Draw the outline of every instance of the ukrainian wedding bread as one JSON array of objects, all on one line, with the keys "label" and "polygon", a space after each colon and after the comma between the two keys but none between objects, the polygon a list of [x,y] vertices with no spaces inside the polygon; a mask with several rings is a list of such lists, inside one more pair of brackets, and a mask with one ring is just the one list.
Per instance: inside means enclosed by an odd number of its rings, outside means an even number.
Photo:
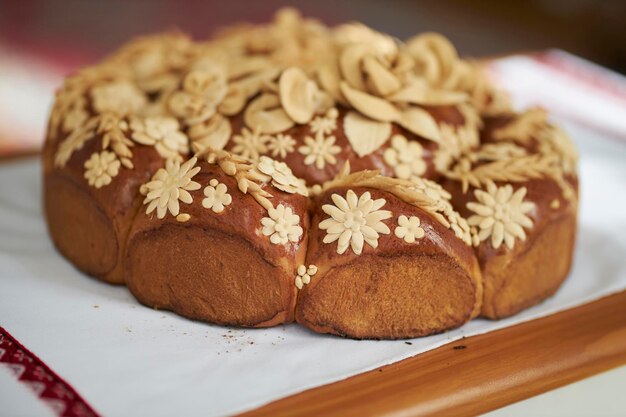
[{"label": "ukrainian wedding bread", "polygon": [[211,323],[261,328],[295,321],[313,331],[350,337],[390,339],[422,336],[454,328],[479,315],[496,320],[516,313],[551,296],[567,276],[572,260],[577,214],[577,154],[566,133],[551,123],[542,108],[514,112],[505,94],[488,82],[478,62],[460,58],[451,43],[440,34],[424,33],[402,42],[357,23],[330,28],[286,8],[268,25],[243,25],[223,30],[208,41],[196,42],[177,32],[137,39],[100,63],[70,76],[56,95],[43,154],[45,211],[50,234],[59,252],[83,272],[109,283],[124,284],[142,304]]}]

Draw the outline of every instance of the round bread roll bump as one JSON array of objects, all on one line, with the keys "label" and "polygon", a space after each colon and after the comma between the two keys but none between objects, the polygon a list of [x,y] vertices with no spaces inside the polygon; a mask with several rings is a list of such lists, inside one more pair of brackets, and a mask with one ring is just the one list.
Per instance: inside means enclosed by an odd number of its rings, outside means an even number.
[{"label": "round bread roll bump", "polygon": [[474,228],[476,253],[482,269],[485,290],[482,315],[493,319],[510,316],[543,300],[555,292],[567,276],[571,266],[576,232],[578,182],[575,169],[578,155],[564,132],[548,122],[545,110],[534,108],[522,113],[487,118],[481,145],[467,154],[463,159],[441,171],[447,179],[443,183],[452,192],[454,204]]},{"label": "round bread roll bump", "polygon": [[[88,274],[110,283],[123,284],[123,263],[126,242],[131,223],[141,203],[139,188],[164,162],[153,147],[135,146],[131,141],[119,139],[129,130],[127,120],[111,114],[94,115],[81,129],[75,131],[58,144],[58,149],[55,154],[50,153],[45,148],[44,155],[54,155],[48,164],[44,164],[44,206],[49,232],[57,249],[78,268]],[[50,141],[47,148],[52,147]],[[113,181],[116,185],[110,186]]]},{"label": "round bread roll bump", "polygon": [[480,270],[471,245],[469,226],[452,208],[446,198],[447,194],[439,185],[424,179],[417,184],[381,176],[374,172],[358,172],[327,184],[323,193],[316,198],[309,239],[307,264],[316,265],[316,273],[300,293],[296,313],[296,321],[317,332],[329,333],[356,338],[410,338],[441,332],[461,325],[479,313],[482,300],[482,283]]},{"label": "round bread roll bump", "polygon": [[263,156],[256,165],[221,150],[200,159],[195,157],[182,164],[170,162],[155,174],[142,191],[145,196],[144,205],[136,217],[130,233],[126,257],[125,280],[130,290],[142,303],[155,308],[172,310],[189,318],[230,325],[264,327],[292,321],[296,298],[293,273],[305,259],[308,224],[308,191],[301,180],[296,178],[285,164]]}]

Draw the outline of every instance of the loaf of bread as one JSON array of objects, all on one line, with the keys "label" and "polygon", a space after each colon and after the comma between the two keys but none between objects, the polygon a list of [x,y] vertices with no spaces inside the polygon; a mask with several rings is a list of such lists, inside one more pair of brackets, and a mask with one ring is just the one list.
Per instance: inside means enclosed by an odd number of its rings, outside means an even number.
[{"label": "loaf of bread", "polygon": [[83,69],[67,79],[55,98],[43,152],[44,202],[49,232],[59,252],[83,272],[109,283],[126,285],[140,303],[211,323],[249,327],[266,327],[294,321],[316,332],[356,338],[394,339],[422,336],[454,328],[479,315],[494,319],[512,315],[554,294],[569,272],[576,232],[577,200],[576,150],[564,132],[549,121],[545,111],[536,107],[520,113],[513,110],[506,95],[487,80],[477,62],[460,58],[447,38],[426,32],[403,42],[356,23],[330,28],[285,8],[268,25],[239,25],[222,31],[207,41],[195,42],[178,32],[136,39],[97,65]]}]

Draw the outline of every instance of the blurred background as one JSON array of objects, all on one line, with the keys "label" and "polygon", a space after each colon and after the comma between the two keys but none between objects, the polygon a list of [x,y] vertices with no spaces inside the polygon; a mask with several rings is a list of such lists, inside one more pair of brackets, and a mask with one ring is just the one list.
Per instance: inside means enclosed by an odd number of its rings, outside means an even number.
[{"label": "blurred background", "polygon": [[144,0],[72,0],[62,1],[40,0],[0,0],[0,41],[46,55],[63,55],[63,59],[80,61],[95,59],[117,47],[130,37],[176,27],[199,38],[208,37],[217,27],[240,21],[262,22],[270,18],[276,9],[287,4],[298,7],[306,15],[316,17],[330,24],[356,20],[403,39],[421,31],[432,30],[441,32],[448,36],[463,54],[483,56],[558,47],[626,74],[626,0],[404,0],[388,1],[362,0],[340,1],[335,0],[297,1],[260,0],[250,1],[233,0],[211,1]]},{"label": "blurred background", "polygon": [[[402,39],[422,31],[438,31],[450,38],[462,54],[483,57],[499,57],[515,53],[527,53],[559,48],[621,73],[626,73],[626,1],[620,0],[404,0],[386,1],[364,0],[339,1],[335,0],[298,1],[258,0],[187,1],[165,0],[66,0],[0,0],[0,154],[10,146],[37,146],[41,140],[41,130],[49,103],[39,109],[34,103],[47,95],[61,82],[62,77],[81,65],[93,62],[112,51],[133,36],[177,28],[198,38],[205,38],[221,26],[242,21],[260,22],[269,20],[280,6],[291,5],[298,8],[307,16],[316,17],[329,24],[357,20]],[[21,131],[7,134],[7,113],[11,114],[11,125],[19,124]],[[33,118],[24,118],[24,110],[38,112],[38,126],[31,126]]]}]

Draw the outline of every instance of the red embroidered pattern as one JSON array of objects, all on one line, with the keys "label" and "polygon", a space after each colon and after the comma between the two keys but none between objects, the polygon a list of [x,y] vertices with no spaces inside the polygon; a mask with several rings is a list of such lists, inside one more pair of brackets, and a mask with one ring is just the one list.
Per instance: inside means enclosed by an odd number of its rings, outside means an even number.
[{"label": "red embroidered pattern", "polygon": [[4,328],[0,327],[0,363],[8,367],[20,382],[25,384],[44,402],[51,407],[56,415],[62,417],[97,417],[98,415],[84,399],[67,383],[31,352],[10,335]]}]

